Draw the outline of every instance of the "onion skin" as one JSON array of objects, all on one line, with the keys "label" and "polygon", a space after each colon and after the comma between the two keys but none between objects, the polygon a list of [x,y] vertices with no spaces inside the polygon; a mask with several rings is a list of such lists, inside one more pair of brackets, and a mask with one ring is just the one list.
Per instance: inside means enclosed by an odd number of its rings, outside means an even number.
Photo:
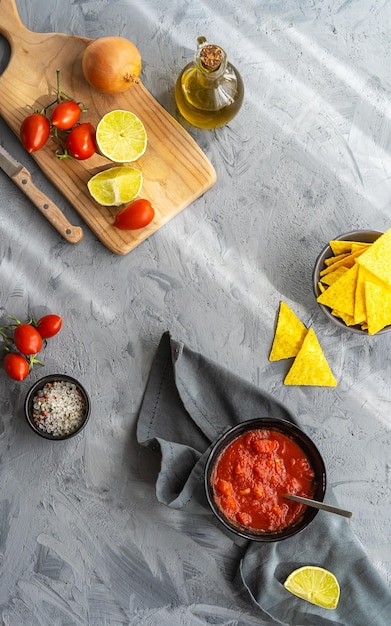
[{"label": "onion skin", "polygon": [[109,36],[96,39],[86,46],[82,59],[82,68],[83,74],[88,83],[97,90],[106,94],[114,94],[123,92],[129,89],[133,84],[138,83],[142,65],[140,52],[132,42],[125,38],[114,36]]}]

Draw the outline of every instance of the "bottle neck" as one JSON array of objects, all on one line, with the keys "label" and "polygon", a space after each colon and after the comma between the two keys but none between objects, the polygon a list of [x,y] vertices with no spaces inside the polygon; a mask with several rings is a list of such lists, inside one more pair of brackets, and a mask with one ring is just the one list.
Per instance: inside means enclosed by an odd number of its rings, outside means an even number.
[{"label": "bottle neck", "polygon": [[227,64],[227,57],[225,51],[217,45],[209,44],[203,42],[199,46],[196,53],[195,61],[199,70],[206,77],[211,80],[219,78],[225,71]]}]

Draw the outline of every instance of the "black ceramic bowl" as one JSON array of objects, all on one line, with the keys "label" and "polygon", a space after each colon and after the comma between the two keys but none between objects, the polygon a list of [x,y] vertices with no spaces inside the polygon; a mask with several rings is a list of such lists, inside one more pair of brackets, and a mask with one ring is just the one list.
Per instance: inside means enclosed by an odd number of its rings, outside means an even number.
[{"label": "black ceramic bowl", "polygon": [[33,385],[26,396],[24,408],[27,421],[32,430],[42,437],[52,440],[63,440],[75,436],[85,427],[90,415],[90,402],[89,395],[79,381],[69,376],[62,374],[53,374],[40,379]]},{"label": "black ceramic bowl", "polygon": [[[383,233],[378,231],[368,230],[358,230],[343,234],[334,238],[334,240],[355,241],[359,242],[372,243],[378,239]],[[320,273],[325,267],[325,260],[333,256],[332,248],[327,244],[323,249],[317,259],[314,267],[313,276],[313,288],[316,299],[321,293],[318,285],[320,277]],[[332,314],[330,308],[319,303],[318,305],[328,319],[339,327],[354,333],[368,336],[368,332],[366,330],[362,330],[360,325],[351,326],[347,326],[342,319]],[[388,332],[391,330],[391,326],[388,326],[377,332],[376,335]]]},{"label": "black ceramic bowl", "polygon": [[240,423],[220,436],[213,446],[208,458],[205,470],[205,489],[208,502],[217,519],[229,530],[243,538],[260,542],[273,542],[285,539],[292,536],[301,531],[309,525],[318,513],[317,509],[306,506],[300,517],[289,525],[274,531],[252,529],[226,517],[216,501],[215,492],[213,485],[213,476],[216,465],[222,453],[232,442],[245,433],[256,430],[263,429],[279,432],[293,440],[301,449],[310,462],[315,474],[314,483],[315,489],[313,499],[323,501],[326,488],[326,471],[322,456],[313,442],[303,431],[291,422],[281,419],[264,417],[250,420]]}]

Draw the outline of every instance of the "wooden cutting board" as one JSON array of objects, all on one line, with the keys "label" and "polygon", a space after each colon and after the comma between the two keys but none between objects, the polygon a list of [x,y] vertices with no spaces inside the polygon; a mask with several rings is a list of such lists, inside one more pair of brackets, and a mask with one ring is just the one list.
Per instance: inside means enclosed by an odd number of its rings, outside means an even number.
[{"label": "wooden cutting board", "polygon": [[91,197],[87,188],[87,182],[91,176],[115,164],[98,154],[85,161],[58,160],[54,153],[57,146],[51,138],[45,147],[32,155],[49,180],[58,188],[104,245],[114,253],[122,255],[128,253],[212,186],[216,180],[215,170],[203,152],[187,132],[153,97],[141,83],[120,95],[103,95],[89,87],[82,74],[81,61],[83,53],[90,39],[65,34],[49,33],[35,33],[25,28],[20,19],[14,0],[0,0],[0,33],[5,36],[11,47],[10,62],[0,78],[0,114],[18,137],[21,123],[26,116],[53,101],[56,96],[56,69],[60,70],[62,90],[77,101],[82,102],[87,111],[82,114],[81,121],[88,121],[96,125],[104,114],[115,109],[123,109],[133,111],[144,123],[148,137],[148,145],[145,154],[131,166],[140,168],[143,175],[143,187],[140,196],[150,200],[156,212],[153,222],[144,229],[136,231],[121,231],[112,227],[113,217],[119,209],[115,207],[101,207]]}]

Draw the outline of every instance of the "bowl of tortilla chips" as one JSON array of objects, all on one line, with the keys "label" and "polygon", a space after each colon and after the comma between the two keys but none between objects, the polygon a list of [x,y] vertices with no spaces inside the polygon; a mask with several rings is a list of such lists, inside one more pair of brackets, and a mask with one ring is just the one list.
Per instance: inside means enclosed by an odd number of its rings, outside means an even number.
[{"label": "bowl of tortilla chips", "polygon": [[318,304],[326,316],[340,327],[355,333],[366,335],[373,335],[391,331],[391,228],[385,232],[362,230],[345,233],[330,241],[324,248],[316,261],[313,273],[313,288]]}]

